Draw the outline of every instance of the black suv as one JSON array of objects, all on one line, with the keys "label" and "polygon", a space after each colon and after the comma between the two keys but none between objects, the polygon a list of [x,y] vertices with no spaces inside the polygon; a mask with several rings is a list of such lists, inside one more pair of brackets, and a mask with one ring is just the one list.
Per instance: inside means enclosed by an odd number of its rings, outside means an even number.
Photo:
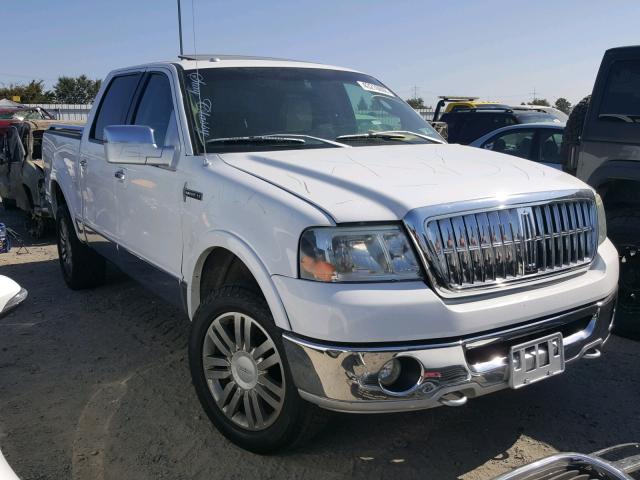
[{"label": "black suv", "polygon": [[545,122],[560,122],[552,115],[543,110],[521,109],[514,107],[505,108],[495,107],[480,107],[474,108],[457,109],[443,114],[438,120],[447,124],[449,143],[469,144],[485,134],[503,127],[517,124]]},{"label": "black suv", "polygon": [[567,122],[562,150],[568,157],[565,169],[595,188],[602,198],[607,216],[608,235],[618,250],[620,257],[619,297],[615,328],[616,333],[640,338],[640,46],[612,48],[605,52],[591,96],[587,97],[574,108]]}]

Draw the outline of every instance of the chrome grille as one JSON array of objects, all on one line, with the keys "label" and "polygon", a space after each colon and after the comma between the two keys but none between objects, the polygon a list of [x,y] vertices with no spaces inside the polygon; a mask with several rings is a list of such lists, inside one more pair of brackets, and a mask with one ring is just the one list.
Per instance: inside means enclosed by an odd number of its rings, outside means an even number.
[{"label": "chrome grille", "polygon": [[533,278],[567,270],[590,263],[596,250],[597,232],[596,208],[592,199],[580,197],[571,200],[551,201],[540,204],[487,209],[479,211],[429,219],[425,220],[426,259],[440,286],[455,291],[479,287],[485,287],[518,280]]}]

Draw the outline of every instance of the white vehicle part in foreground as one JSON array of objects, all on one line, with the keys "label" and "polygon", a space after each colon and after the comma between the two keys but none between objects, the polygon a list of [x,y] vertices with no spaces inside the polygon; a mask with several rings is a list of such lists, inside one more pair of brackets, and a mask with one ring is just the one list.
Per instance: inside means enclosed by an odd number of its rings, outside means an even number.
[{"label": "white vehicle part in foreground", "polygon": [[27,296],[27,291],[19,286],[16,282],[5,276],[0,275],[0,315],[4,314],[24,301]]},{"label": "white vehicle part in foreground", "polygon": [[5,480],[19,480],[19,478],[14,472],[9,465],[5,459],[1,451],[0,452],[0,479]]}]

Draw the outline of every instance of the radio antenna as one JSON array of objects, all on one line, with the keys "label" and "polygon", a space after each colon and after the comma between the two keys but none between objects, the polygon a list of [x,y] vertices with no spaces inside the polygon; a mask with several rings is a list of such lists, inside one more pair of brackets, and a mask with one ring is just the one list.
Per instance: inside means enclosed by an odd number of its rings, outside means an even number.
[{"label": "radio antenna", "polygon": [[206,157],[206,141],[205,134],[206,128],[204,123],[207,119],[205,115],[202,112],[203,105],[201,95],[202,78],[199,73],[198,63],[198,59],[196,43],[195,14],[194,0],[191,0],[193,45],[196,74],[198,85],[197,91],[198,99],[198,119],[200,123],[200,130],[199,134],[202,141],[203,151],[205,158],[205,162],[207,162]]},{"label": "radio antenna", "polygon": [[181,0],[177,0],[178,13],[178,17],[179,39],[180,53],[181,57],[184,54],[183,49],[183,38],[182,29],[181,8]]}]

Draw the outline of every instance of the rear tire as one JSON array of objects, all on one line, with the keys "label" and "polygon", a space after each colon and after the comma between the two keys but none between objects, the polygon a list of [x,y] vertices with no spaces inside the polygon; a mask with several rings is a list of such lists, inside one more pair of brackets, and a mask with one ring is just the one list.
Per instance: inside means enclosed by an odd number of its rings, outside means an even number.
[{"label": "rear tire", "polygon": [[619,251],[620,263],[619,295],[613,332],[619,335],[630,338],[640,339],[640,211],[636,208],[611,209],[607,216],[608,236]]},{"label": "rear tire", "polygon": [[235,286],[221,288],[212,292],[201,304],[193,320],[189,344],[189,357],[192,380],[202,406],[216,428],[233,443],[244,449],[260,454],[266,454],[299,445],[312,436],[324,425],[324,411],[301,399],[294,384],[285,354],[281,331],[275,325],[267,304],[260,294]]},{"label": "rear tire", "polygon": [[106,265],[105,259],[78,240],[67,206],[63,204],[58,207],[56,218],[57,246],[62,275],[68,287],[74,290],[92,288],[104,284]]}]

